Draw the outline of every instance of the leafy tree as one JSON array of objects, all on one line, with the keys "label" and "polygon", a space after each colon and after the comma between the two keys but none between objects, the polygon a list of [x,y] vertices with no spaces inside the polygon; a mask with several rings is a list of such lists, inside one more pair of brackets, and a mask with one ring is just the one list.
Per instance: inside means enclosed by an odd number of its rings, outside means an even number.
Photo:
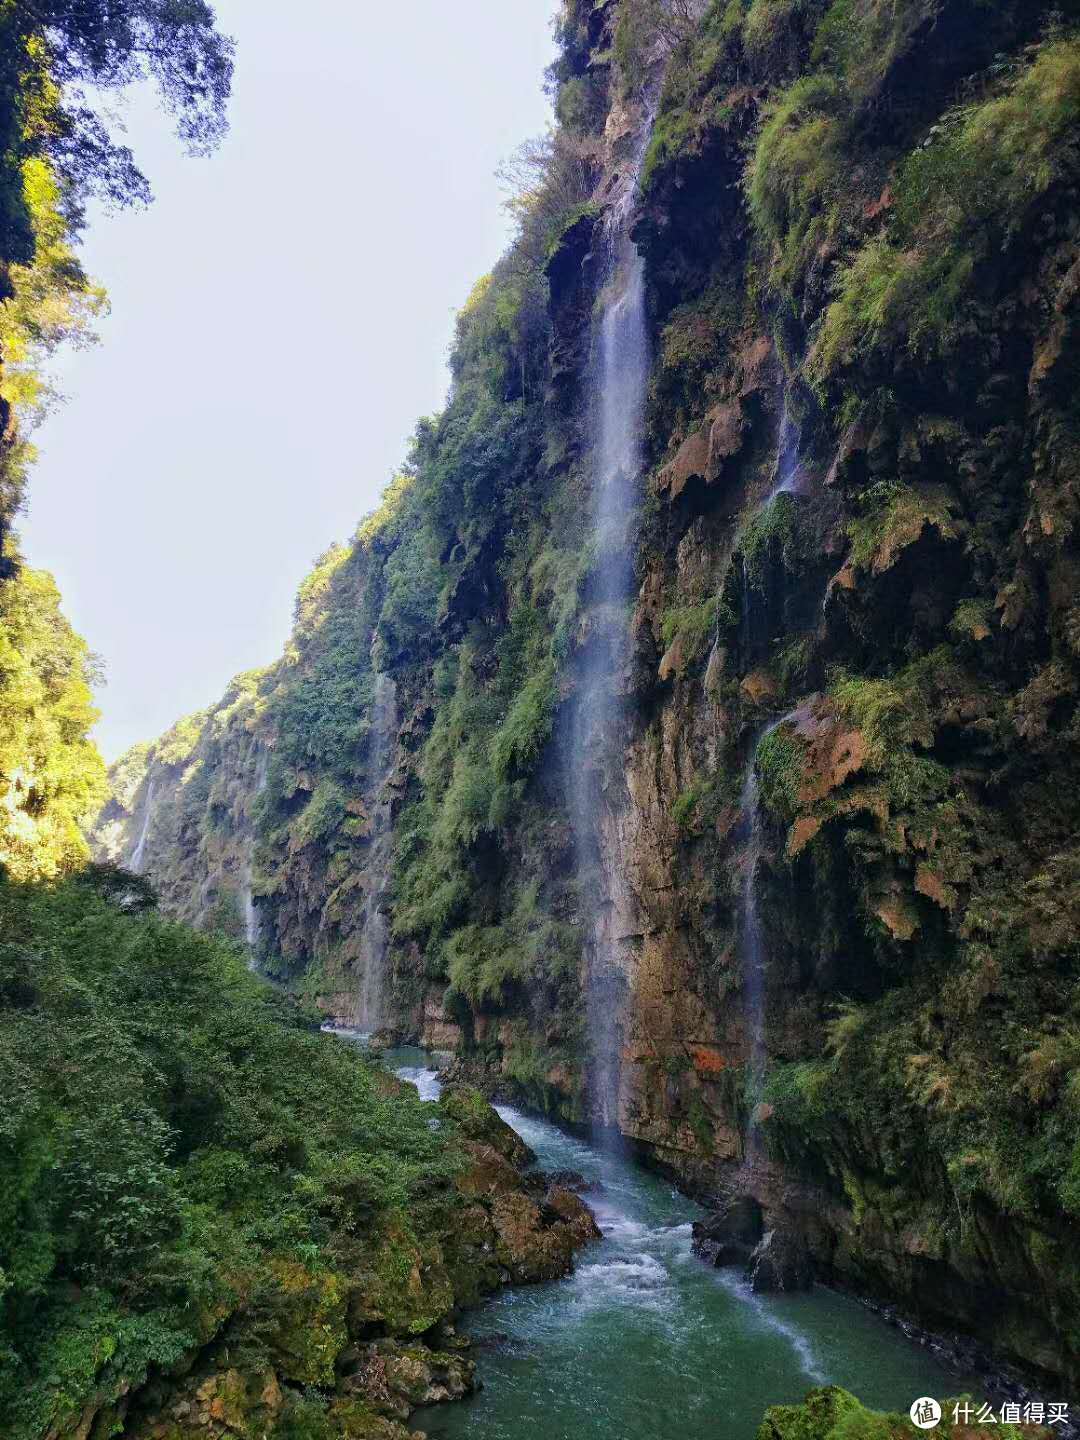
[{"label": "leafy tree", "polygon": [[[80,194],[91,188],[120,203],[148,197],[148,189],[127,148],[117,145],[86,98],[87,88],[116,91],[142,79],[152,79],[168,109],[176,116],[178,134],[190,152],[203,153],[217,143],[225,127],[225,109],[232,78],[232,42],[217,31],[213,9],[203,0],[13,0],[6,8],[9,40],[25,48],[28,64],[23,76],[26,91],[37,98],[37,125],[27,137],[30,144],[41,146]],[[47,79],[32,71],[36,60]]]},{"label": "leafy tree", "polygon": [[25,568],[0,586],[0,866],[17,879],[37,879],[54,876],[82,864],[89,854],[79,826],[100,804],[105,794],[105,764],[87,733],[98,716],[92,702],[93,661],[83,640],[74,633],[60,610],[59,595],[51,575]]}]

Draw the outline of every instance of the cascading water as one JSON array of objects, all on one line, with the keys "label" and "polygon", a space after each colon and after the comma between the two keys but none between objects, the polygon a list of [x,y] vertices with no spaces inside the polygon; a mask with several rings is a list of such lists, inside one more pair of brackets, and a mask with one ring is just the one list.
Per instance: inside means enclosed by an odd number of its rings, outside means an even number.
[{"label": "cascading water", "polygon": [[783,493],[792,493],[797,487],[801,471],[799,431],[790,415],[788,390],[785,385],[783,398],[777,448],[777,457],[773,485],[764,505],[769,505],[776,496]]},{"label": "cascading water", "polygon": [[[241,888],[241,900],[246,942],[251,952],[248,965],[253,972],[257,967],[256,954],[260,936],[260,924],[258,911],[254,899],[253,884],[254,852],[257,839],[252,816],[249,814],[245,842],[245,855]],[[264,749],[259,755],[256,765],[254,793],[256,797],[262,794],[267,785],[269,757]]]},{"label": "cascading water", "polygon": [[393,768],[397,723],[396,685],[388,675],[379,672],[375,678],[375,693],[372,705],[368,803],[372,811],[372,847],[368,868],[368,897],[359,950],[360,990],[357,1009],[357,1022],[363,1031],[374,1032],[385,1020],[386,959],[388,947],[388,924],[385,908],[393,852],[392,807],[386,790]]},{"label": "cascading water", "polygon": [[[601,850],[601,819],[608,787],[603,777],[617,766],[624,713],[625,674],[629,657],[628,609],[634,581],[633,535],[642,469],[643,419],[649,360],[645,305],[644,261],[630,236],[639,178],[655,115],[655,100],[649,99],[627,169],[609,208],[603,231],[606,253],[593,347],[591,395],[594,566],[589,641],[583,654],[572,746],[570,782],[582,889],[592,894],[586,977],[590,1108],[597,1129],[612,1137],[617,1132],[622,1021],[628,990],[614,896],[619,877],[609,874],[605,886],[593,879]],[[607,901],[596,898],[604,888]]]},{"label": "cascading water", "polygon": [[750,1115],[746,1139],[746,1155],[751,1158],[757,1153],[759,1141],[757,1110],[762,1098],[767,1056],[766,1035],[766,979],[767,951],[758,907],[756,879],[763,848],[763,832],[758,774],[755,759],[759,744],[790,717],[782,717],[768,723],[757,732],[751,744],[748,764],[740,799],[741,824],[748,838],[744,854],[739,906],[740,938],[744,1017],[748,1033],[748,1096]]},{"label": "cascading water", "polygon": [[146,847],[154,810],[155,782],[152,777],[148,784],[144,805],[142,822],[138,839],[130,857],[129,869],[136,874],[142,874]]},{"label": "cascading water", "polygon": [[[759,744],[790,716],[765,723],[753,736],[740,801],[740,828],[747,838],[744,854],[739,909],[739,924],[744,1014],[748,1035],[748,1096],[750,1115],[746,1138],[747,1158],[755,1157],[759,1144],[758,1107],[761,1101],[766,1064],[766,946],[758,909],[756,879],[762,852],[763,835],[756,756]],[[801,474],[800,435],[790,416],[788,391],[785,386],[777,443],[777,452],[771,486],[757,513],[766,510],[779,495],[795,491]],[[742,584],[741,641],[745,658],[750,655],[754,636],[755,588],[744,562]]]}]

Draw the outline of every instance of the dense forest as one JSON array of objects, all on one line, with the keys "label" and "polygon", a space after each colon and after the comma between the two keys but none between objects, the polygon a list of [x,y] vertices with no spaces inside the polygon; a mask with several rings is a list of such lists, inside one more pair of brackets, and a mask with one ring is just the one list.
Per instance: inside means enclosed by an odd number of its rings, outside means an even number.
[{"label": "dense forest", "polygon": [[[2,4],[0,602],[0,1073],[12,1102],[0,1126],[0,1412],[13,1439],[394,1436],[421,1400],[473,1386],[451,1318],[500,1283],[563,1275],[594,1224],[573,1191],[542,1181],[483,1093],[624,1146],[708,1207],[697,1248],[722,1264],[767,1234],[789,1284],[814,1276],[973,1346],[981,1365],[1055,1397],[1080,1388],[1080,613],[1076,524],[1080,515],[1080,5],[1009,0],[561,0],[549,86],[556,123],[507,164],[515,238],[459,311],[445,409],[419,422],[399,474],[348,543],[330,547],[301,586],[284,655],[105,770],[90,739],[96,661],[64,621],[52,579],[25,566],[13,533],[49,351],[87,337],[103,301],[75,251],[89,196],[145,199],[147,184],[86,97],[150,76],[190,148],[212,147],[224,131],[232,52],[202,0],[97,0],[76,8]],[[762,1440],[915,1434],[832,1386],[765,1416]],[[443,1053],[453,1080],[436,1112],[356,1048],[317,1033],[323,1020]]]}]

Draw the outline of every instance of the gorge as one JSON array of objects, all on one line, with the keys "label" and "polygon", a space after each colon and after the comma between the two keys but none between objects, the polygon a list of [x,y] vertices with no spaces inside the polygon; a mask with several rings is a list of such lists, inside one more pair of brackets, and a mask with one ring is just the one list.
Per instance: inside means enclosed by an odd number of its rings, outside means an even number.
[{"label": "gorge", "polygon": [[[893,1304],[928,1329],[970,1334],[1000,1366],[1050,1387],[1077,1385],[1076,996],[1073,310],[1080,57],[1068,8],[942,0],[769,0],[668,7],[567,0],[553,80],[560,123],[514,247],[461,311],[448,408],[418,428],[408,465],[349,545],[330,550],[302,588],[287,656],[234,684],[222,704],[117,764],[99,852],[130,865],[151,786],[156,796],[146,869],[170,911],[196,923],[236,928],[237,838],[256,749],[270,755],[255,866],[262,966],[341,1024],[357,1024],[387,926],[382,1032],[450,1052],[473,1082],[552,1118],[609,1132],[714,1209],[741,1191],[819,1278]],[[397,689],[392,761],[382,759],[375,696],[384,675]]]},{"label": "gorge", "polygon": [[[380,505],[302,581],[284,653],[103,771],[88,734],[93,661],[63,620],[51,580],[26,568],[9,532],[23,465],[15,383],[4,389],[0,454],[0,1082],[17,1101],[0,1129],[0,1423],[18,1440],[404,1440],[413,1425],[434,1436],[886,1440],[917,1434],[909,1402],[967,1392],[1019,1405],[1025,1422],[940,1426],[954,1437],[1046,1435],[1036,1419],[1080,1389],[1080,0],[559,0],[549,87],[556,123],[517,160],[512,244],[458,312],[445,408],[420,422]],[[42,59],[71,18],[0,10],[18,45],[10,135],[37,133],[24,195],[64,172],[66,124],[33,119],[68,72]],[[62,306],[18,249],[13,206],[0,339],[4,371]],[[82,201],[59,188],[36,219],[38,270],[62,277],[77,319],[92,296],[58,237]],[[228,86],[206,6],[155,18],[199,30],[202,60],[176,62],[203,109]]]}]

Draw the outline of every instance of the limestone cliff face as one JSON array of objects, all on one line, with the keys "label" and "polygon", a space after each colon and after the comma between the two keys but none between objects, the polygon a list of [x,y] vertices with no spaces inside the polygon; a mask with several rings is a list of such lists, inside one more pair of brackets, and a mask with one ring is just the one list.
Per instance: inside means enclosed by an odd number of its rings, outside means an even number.
[{"label": "limestone cliff face", "polygon": [[[593,1109],[584,986],[600,943],[620,971],[618,1126],[703,1196],[741,1189],[808,1243],[822,1274],[901,1303],[933,1327],[958,1326],[1025,1367],[1080,1382],[1078,949],[1077,329],[1080,47],[1060,7],[943,0],[715,3],[656,34],[642,5],[567,3],[557,68],[562,140],[551,173],[573,191],[540,246],[531,230],[462,314],[448,412],[425,426],[384,510],[307,582],[287,657],[202,720],[181,764],[165,742],[121,763],[102,834],[117,859],[139,859],[176,913],[220,924],[213,905],[240,894],[251,863],[261,964],[314,990],[327,1011],[458,1052],[464,1067],[571,1121]],[[573,744],[588,658],[610,624],[590,547],[591,358],[606,217],[660,73],[666,75],[632,226],[644,258],[653,357],[623,703],[605,744],[584,755]],[[586,844],[574,832],[583,794],[596,821]],[[384,970],[378,1014],[364,987],[373,966]]]}]

